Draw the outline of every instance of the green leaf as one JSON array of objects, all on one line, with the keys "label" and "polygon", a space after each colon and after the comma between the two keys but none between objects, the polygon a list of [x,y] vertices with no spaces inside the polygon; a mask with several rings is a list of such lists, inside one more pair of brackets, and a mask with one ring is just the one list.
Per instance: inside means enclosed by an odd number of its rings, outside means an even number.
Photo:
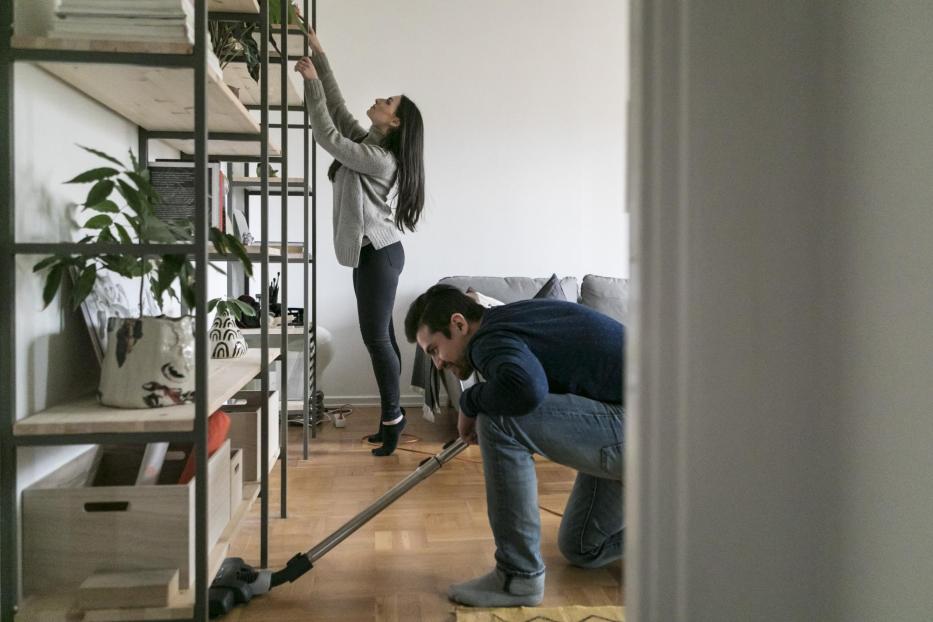
[{"label": "green leaf", "polygon": [[110,200],[105,200],[92,205],[86,205],[84,209],[107,213],[119,213],[120,210],[116,203]]},{"label": "green leaf", "polygon": [[133,243],[132,239],[124,226],[119,223],[115,222],[113,224],[117,231],[120,239],[122,243],[127,244],[131,244]]},{"label": "green leaf", "polygon": [[148,171],[145,171],[145,175],[133,172],[128,172],[127,175],[136,185],[139,190],[147,194],[149,194],[151,190],[151,186],[148,177]]},{"label": "green leaf", "polygon": [[124,167],[124,164],[115,158],[103,152],[87,147],[80,145],[76,145],[80,148],[88,152],[98,156],[120,166],[121,168]]},{"label": "green leaf", "polygon": [[208,301],[208,313],[212,312],[217,306],[218,308],[218,303],[221,303],[221,299],[217,298],[215,298]]},{"label": "green leaf", "polygon": [[72,291],[72,306],[73,310],[77,310],[80,305],[89,294],[93,288],[97,275],[97,269],[95,265],[91,264],[82,271],[76,281]]},{"label": "green leaf", "polygon": [[64,265],[60,264],[56,264],[48,273],[43,291],[43,296],[44,308],[47,308],[54,298],[58,290],[61,283]]},{"label": "green leaf", "polygon": [[256,315],[255,310],[252,306],[245,302],[238,299],[234,299],[230,301],[241,309],[243,314],[249,317],[252,317]]},{"label": "green leaf", "polygon": [[117,242],[116,238],[114,237],[109,228],[103,228],[98,236],[97,241],[99,243],[113,243]]},{"label": "green leaf", "polygon": [[227,248],[226,238],[223,232],[221,232],[217,227],[211,227],[209,233],[211,242],[214,246],[216,252],[222,255],[226,255],[229,252]]},{"label": "green leaf", "polygon": [[55,263],[60,261],[61,258],[58,256],[50,256],[40,261],[33,266],[33,272],[38,272],[50,266]]},{"label": "green leaf", "polygon": [[147,210],[143,210],[143,203],[140,197],[140,192],[122,179],[117,179],[117,189],[126,201],[130,208],[138,214]]},{"label": "green leaf", "polygon": [[233,254],[239,259],[241,264],[243,265],[244,271],[247,277],[252,277],[253,273],[252,266],[252,261],[249,259],[247,251],[240,241],[233,236],[227,234]]},{"label": "green leaf", "polygon": [[113,222],[111,217],[105,214],[99,214],[89,219],[83,226],[84,228],[95,229],[104,229],[110,226]]},{"label": "green leaf", "polygon": [[108,167],[102,167],[89,170],[82,173],[70,180],[63,183],[86,183],[108,178],[119,174],[118,170]]},{"label": "green leaf", "polygon": [[135,155],[132,150],[128,150],[131,163],[133,169],[138,171],[140,168],[139,163]]},{"label": "green leaf", "polygon": [[145,242],[174,243],[176,240],[169,227],[164,222],[153,216],[148,216],[141,219],[140,240]]},{"label": "green leaf", "polygon": [[93,186],[88,194],[84,204],[88,207],[91,207],[99,203],[108,198],[114,188],[114,182],[108,179],[105,179],[98,182]]}]

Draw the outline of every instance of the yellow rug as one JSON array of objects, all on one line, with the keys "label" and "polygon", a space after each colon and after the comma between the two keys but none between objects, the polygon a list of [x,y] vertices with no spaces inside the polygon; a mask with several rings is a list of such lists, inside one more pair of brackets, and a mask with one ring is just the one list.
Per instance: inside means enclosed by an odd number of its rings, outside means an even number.
[{"label": "yellow rug", "polygon": [[457,608],[457,622],[624,622],[624,606],[600,606],[596,607],[582,606],[567,606],[563,607],[523,607],[492,609]]}]

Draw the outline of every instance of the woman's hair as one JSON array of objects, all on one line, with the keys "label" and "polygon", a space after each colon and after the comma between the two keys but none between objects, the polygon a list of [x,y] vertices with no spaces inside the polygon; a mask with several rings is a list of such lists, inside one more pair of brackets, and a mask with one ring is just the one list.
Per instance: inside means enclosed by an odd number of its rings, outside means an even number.
[{"label": "woman's hair", "polygon": [[[422,116],[416,104],[402,94],[396,113],[400,121],[399,126],[388,133],[382,146],[395,156],[397,163],[397,204],[395,212],[395,225],[401,231],[406,230],[414,231],[422,212],[424,204],[423,126]],[[342,164],[335,158],[328,171],[328,179],[333,182],[337,172]]]},{"label": "woman's hair", "polygon": [[408,341],[414,343],[416,339],[416,335],[421,326],[427,326],[431,333],[442,332],[447,338],[451,337],[449,326],[453,314],[460,313],[469,321],[479,321],[483,316],[485,308],[454,286],[446,284],[438,284],[431,287],[411,304],[405,319],[405,330]]}]

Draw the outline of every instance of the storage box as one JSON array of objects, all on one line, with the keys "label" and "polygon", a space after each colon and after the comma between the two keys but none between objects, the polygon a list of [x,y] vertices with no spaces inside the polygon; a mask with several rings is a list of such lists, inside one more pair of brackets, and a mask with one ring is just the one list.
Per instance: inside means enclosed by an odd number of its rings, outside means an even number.
[{"label": "storage box", "polygon": [[243,485],[243,472],[242,467],[243,449],[231,449],[230,470],[230,511],[231,515],[236,512],[244,498]]},{"label": "storage box", "polygon": [[[229,415],[231,420],[229,435],[231,447],[243,449],[243,482],[258,482],[261,465],[261,391],[242,391],[234,396],[233,401],[241,401],[245,403],[224,405],[220,408]],[[280,408],[278,392],[270,392],[268,408],[268,436],[269,458],[267,466],[267,472],[273,468],[279,454],[279,412]]]},{"label": "storage box", "polygon": [[[142,455],[142,445],[128,449],[98,446],[90,449],[22,492],[23,586],[25,595],[56,592],[79,585],[95,572],[120,572],[153,569],[179,568],[179,588],[186,589],[193,583],[195,555],[195,478],[186,484],[133,485]],[[208,547],[213,546],[228,523],[230,515],[230,440],[208,459]],[[176,481],[181,469],[167,461],[163,473],[169,481]]]}]

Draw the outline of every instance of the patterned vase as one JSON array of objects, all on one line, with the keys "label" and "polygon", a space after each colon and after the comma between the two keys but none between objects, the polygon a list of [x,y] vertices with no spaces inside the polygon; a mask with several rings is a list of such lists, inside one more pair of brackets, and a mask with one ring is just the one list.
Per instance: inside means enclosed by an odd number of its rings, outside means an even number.
[{"label": "patterned vase", "polygon": [[104,358],[98,392],[99,400],[104,405],[123,408],[151,408],[178,405],[193,401],[195,385],[194,340],[194,323],[191,317],[171,318],[161,317],[123,318],[111,317],[107,324],[107,350]]},{"label": "patterned vase", "polygon": [[217,314],[209,332],[209,339],[212,358],[237,358],[245,355],[248,348],[245,338],[236,324],[233,316],[228,313],[223,315]]}]

